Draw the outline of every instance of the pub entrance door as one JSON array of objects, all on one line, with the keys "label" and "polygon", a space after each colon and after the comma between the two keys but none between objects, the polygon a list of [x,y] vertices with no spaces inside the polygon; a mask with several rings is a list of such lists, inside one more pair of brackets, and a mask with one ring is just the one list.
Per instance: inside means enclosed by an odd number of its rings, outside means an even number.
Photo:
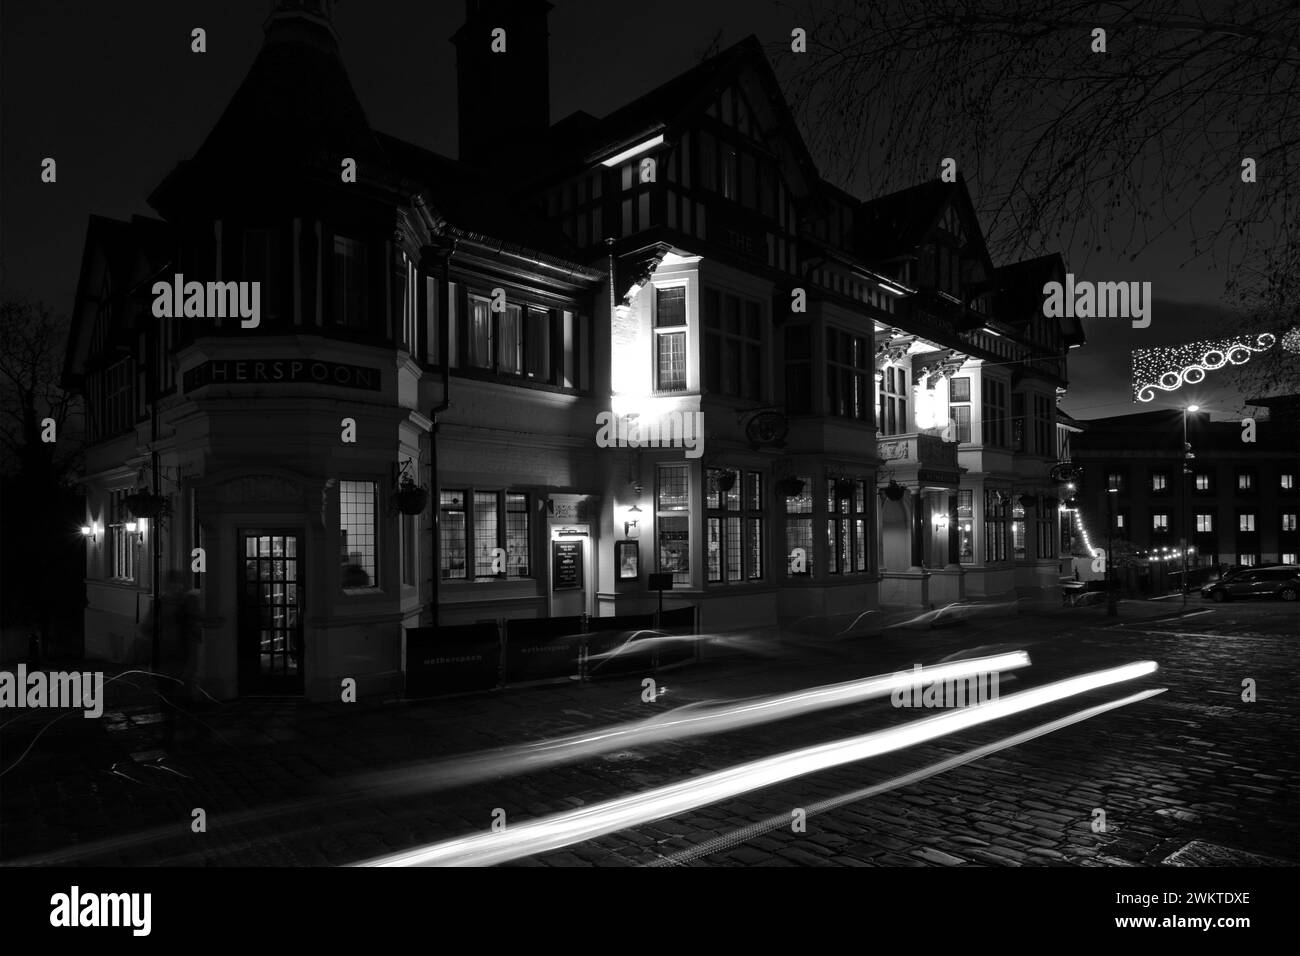
[{"label": "pub entrance door", "polygon": [[302,694],[304,687],[304,652],[302,610],[304,587],[301,576],[301,535],[292,530],[262,530],[244,529],[239,532],[239,572],[238,643],[239,694]]}]

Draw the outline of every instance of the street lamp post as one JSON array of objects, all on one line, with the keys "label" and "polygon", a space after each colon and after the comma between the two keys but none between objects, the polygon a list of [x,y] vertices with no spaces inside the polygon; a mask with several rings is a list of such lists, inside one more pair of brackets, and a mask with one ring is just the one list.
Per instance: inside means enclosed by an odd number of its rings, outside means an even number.
[{"label": "street lamp post", "polygon": [[1117,616],[1117,597],[1115,592],[1113,574],[1113,548],[1118,488],[1111,485],[1108,489],[1108,540],[1106,566],[1107,609],[1108,616]]},{"label": "street lamp post", "polygon": [[1180,483],[1181,511],[1182,511],[1180,524],[1182,533],[1181,545],[1183,570],[1181,584],[1183,608],[1186,609],[1188,590],[1188,540],[1190,536],[1189,519],[1187,508],[1187,481],[1191,470],[1189,462],[1192,457],[1191,447],[1187,440],[1187,413],[1199,411],[1199,405],[1191,404],[1183,408],[1183,436],[1182,479]]}]

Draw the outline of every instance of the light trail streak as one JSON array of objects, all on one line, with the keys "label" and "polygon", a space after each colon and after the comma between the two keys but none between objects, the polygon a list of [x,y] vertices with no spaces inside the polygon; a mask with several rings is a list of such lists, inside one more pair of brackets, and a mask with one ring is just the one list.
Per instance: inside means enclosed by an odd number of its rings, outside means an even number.
[{"label": "light trail streak", "polygon": [[933,665],[917,671],[904,671],[746,701],[718,705],[695,704],[643,720],[492,752],[486,752],[397,771],[385,771],[350,781],[350,785],[375,788],[387,796],[459,786],[506,774],[521,774],[618,750],[745,728],[890,695],[896,688],[913,688],[918,681],[947,681],[969,676],[1007,671],[1031,665],[1027,652],[1017,651]]},{"label": "light trail streak", "polygon": [[[975,748],[884,782],[812,804],[804,808],[807,818],[890,791],[914,784],[1000,751],[1011,748],[1109,711],[1145,700],[1166,692],[1166,687],[1139,692],[1118,700],[1094,706],[989,744]],[[719,852],[764,834],[789,827],[792,819],[788,813],[774,815],[764,820],[647,864],[648,867],[680,866]]]},{"label": "light trail streak", "polygon": [[988,702],[910,722],[905,725],[766,758],[664,787],[514,826],[502,831],[478,834],[381,857],[359,864],[363,866],[486,866],[547,851],[667,817],[828,768],[873,757],[1086,692],[1156,672],[1154,661],[1144,661],[1070,678]]}]

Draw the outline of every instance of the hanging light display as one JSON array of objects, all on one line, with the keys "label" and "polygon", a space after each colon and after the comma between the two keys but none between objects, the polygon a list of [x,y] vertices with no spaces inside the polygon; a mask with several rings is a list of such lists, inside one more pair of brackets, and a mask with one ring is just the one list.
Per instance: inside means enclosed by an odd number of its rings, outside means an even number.
[{"label": "hanging light display", "polygon": [[1180,346],[1133,350],[1132,355],[1132,382],[1135,402],[1150,402],[1155,398],[1156,390],[1171,392],[1186,384],[1196,384],[1204,380],[1207,372],[1233,365],[1243,365],[1256,353],[1262,353],[1273,347],[1277,340],[1271,332],[1244,335],[1222,340],[1203,340]]}]

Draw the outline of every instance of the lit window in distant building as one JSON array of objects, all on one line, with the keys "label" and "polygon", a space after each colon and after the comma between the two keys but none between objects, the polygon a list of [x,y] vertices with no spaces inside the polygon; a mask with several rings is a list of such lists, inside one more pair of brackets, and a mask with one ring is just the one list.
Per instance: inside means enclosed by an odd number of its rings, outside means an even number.
[{"label": "lit window in distant building", "polygon": [[[785,555],[788,575],[813,575],[814,555],[812,524],[813,500],[813,484],[810,476],[798,476],[791,480],[801,485],[798,494],[785,494],[785,526],[786,540]],[[798,548],[803,556],[803,570],[789,570],[795,566],[794,554]]]},{"label": "lit window in distant building", "polygon": [[1125,527],[1125,516],[1122,514],[1116,514],[1116,530],[1123,530]]},{"label": "lit window in distant building", "polygon": [[1242,513],[1239,517],[1239,531],[1248,532],[1252,532],[1256,530],[1255,521],[1255,515],[1252,513]]},{"label": "lit window in distant building", "polygon": [[1107,489],[1114,488],[1120,492],[1124,492],[1125,481],[1123,472],[1110,472],[1107,476]]},{"label": "lit window in distant building", "polygon": [[690,501],[689,464],[658,464],[657,471],[656,518],[658,541],[658,572],[672,573],[674,584],[691,584],[689,559],[690,545]]},{"label": "lit window in distant building", "polygon": [[1252,491],[1254,488],[1254,473],[1242,471],[1237,473],[1237,486],[1239,491]]},{"label": "lit window in distant building", "polygon": [[686,286],[655,288],[656,387],[658,391],[684,391],[687,386],[686,341]]},{"label": "lit window in distant building", "polygon": [[1012,505],[1012,554],[1015,559],[1021,560],[1026,558],[1026,535],[1025,510],[1018,500]]},{"label": "lit window in distant building", "polygon": [[1198,491],[1207,491],[1211,490],[1211,477],[1208,473],[1198,472],[1195,475],[1195,489]]},{"label": "lit window in distant building", "polygon": [[1297,564],[1297,553],[1291,552],[1281,554],[1281,564],[1292,565]]},{"label": "lit window in distant building", "polygon": [[1237,563],[1243,566],[1256,566],[1256,555],[1252,553],[1243,553],[1238,555],[1238,561]]},{"label": "lit window in distant building", "polygon": [[1296,486],[1294,473],[1282,473],[1280,477],[1280,488],[1284,490],[1293,490]]},{"label": "lit window in distant building", "polygon": [[1168,484],[1168,476],[1165,471],[1152,472],[1152,483],[1151,487],[1153,492],[1162,492],[1167,490]]},{"label": "lit window in distant building", "polygon": [[1286,513],[1281,516],[1282,520],[1282,531],[1293,531],[1297,530],[1297,515],[1294,513]]},{"label": "lit window in distant building", "polygon": [[378,486],[376,482],[342,480],[340,484],[340,554],[342,566],[342,583],[344,587],[378,587],[377,564],[378,545],[377,536],[377,504]]},{"label": "lit window in distant building", "polygon": [[1197,532],[1211,532],[1214,530],[1213,525],[1213,514],[1197,514],[1195,517]]},{"label": "lit window in distant building", "polygon": [[1169,527],[1169,517],[1167,513],[1154,513],[1152,517],[1152,527],[1154,531],[1168,531]]}]

